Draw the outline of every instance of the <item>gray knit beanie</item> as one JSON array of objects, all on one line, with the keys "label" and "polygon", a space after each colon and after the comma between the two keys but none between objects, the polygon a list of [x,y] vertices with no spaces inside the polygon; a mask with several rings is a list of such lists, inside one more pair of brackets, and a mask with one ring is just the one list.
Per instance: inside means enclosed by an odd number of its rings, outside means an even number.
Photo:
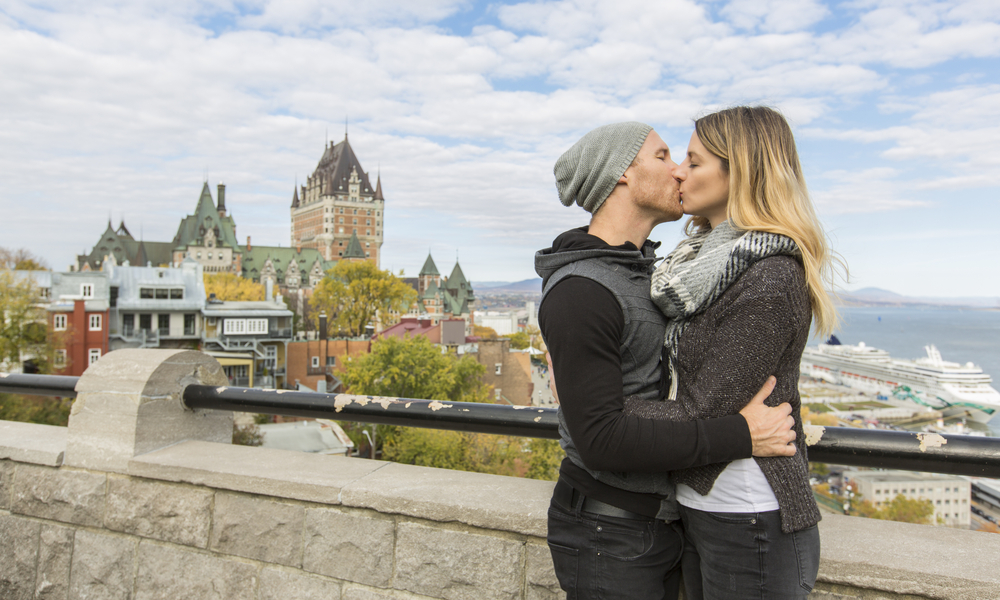
[{"label": "gray knit beanie", "polygon": [[599,127],[586,134],[557,160],[554,170],[560,201],[566,206],[570,206],[574,201],[590,213],[595,213],[613,191],[620,178],[631,164],[652,128],[648,125],[638,122],[622,122]]}]

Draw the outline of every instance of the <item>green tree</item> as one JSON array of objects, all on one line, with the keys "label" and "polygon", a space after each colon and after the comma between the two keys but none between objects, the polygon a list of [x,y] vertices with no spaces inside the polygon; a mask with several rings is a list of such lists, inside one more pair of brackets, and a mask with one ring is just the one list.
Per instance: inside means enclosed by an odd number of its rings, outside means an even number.
[{"label": "green tree", "polygon": [[377,319],[382,319],[384,325],[390,324],[397,314],[404,312],[416,301],[417,295],[414,289],[387,270],[381,270],[371,261],[353,261],[341,260],[331,269],[316,287],[310,300],[314,325],[318,328],[319,314],[325,312],[332,328],[352,336],[358,336],[364,333],[366,327]]},{"label": "green tree", "polygon": [[529,478],[554,481],[558,478],[559,468],[565,455],[558,440],[534,438],[528,442],[529,457],[528,462],[528,469],[525,476]]},{"label": "green tree", "polygon": [[523,350],[528,348],[530,343],[530,337],[525,331],[520,331],[513,334],[502,336],[511,339],[510,348],[513,349]]},{"label": "green tree", "polygon": [[878,511],[875,518],[911,523],[924,524],[933,524],[934,507],[931,501],[926,499],[912,499],[900,494],[893,499],[883,504]]},{"label": "green tree", "polygon": [[25,422],[59,426],[67,426],[73,399],[65,398],[30,396],[11,394],[0,394],[0,420]]},{"label": "green tree", "polygon": [[264,284],[255,282],[232,273],[205,273],[203,277],[207,297],[214,293],[217,300],[232,301],[264,301],[265,291]]},{"label": "green tree", "polygon": [[54,356],[54,346],[58,341],[49,335],[45,310],[39,305],[40,294],[32,279],[28,276],[18,280],[10,270],[0,270],[0,370],[5,371],[19,369],[23,360],[31,359],[39,373],[51,372]]}]

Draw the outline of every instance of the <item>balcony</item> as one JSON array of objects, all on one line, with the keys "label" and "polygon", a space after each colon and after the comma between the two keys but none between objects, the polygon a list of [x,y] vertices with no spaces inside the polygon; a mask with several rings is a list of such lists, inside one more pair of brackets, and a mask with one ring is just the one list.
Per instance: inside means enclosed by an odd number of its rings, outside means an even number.
[{"label": "balcony", "polygon": [[[0,588],[8,598],[33,597],[37,580],[79,596],[109,597],[340,598],[543,599],[561,597],[544,540],[546,510],[553,483],[333,456],[322,456],[230,445],[233,409],[309,415],[324,411],[341,419],[478,430],[550,437],[555,417],[547,410],[480,405],[473,418],[460,406],[432,406],[430,402],[228,388],[219,364],[196,351],[150,352],[127,350],[106,354],[78,380],[17,375],[0,379],[0,392],[74,394],[91,410],[74,412],[67,428],[0,421],[0,530],[21,543],[0,545]],[[821,523],[823,554],[815,598],[995,598],[1000,581],[995,565],[1000,536],[945,528],[827,515]],[[904,449],[882,452],[888,461],[923,460],[928,466],[997,472],[1000,462],[995,440],[983,440],[978,461],[962,436],[947,436],[944,446]],[[842,452],[863,457],[879,451],[878,444],[849,442],[831,427],[813,447],[817,454]]]}]

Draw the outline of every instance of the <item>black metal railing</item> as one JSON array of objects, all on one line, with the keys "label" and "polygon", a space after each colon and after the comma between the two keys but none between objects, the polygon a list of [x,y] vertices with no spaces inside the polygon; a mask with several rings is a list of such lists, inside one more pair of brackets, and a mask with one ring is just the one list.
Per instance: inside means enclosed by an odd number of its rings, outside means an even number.
[{"label": "black metal railing", "polygon": [[[189,385],[184,389],[183,400],[190,409],[226,410],[440,429],[554,439],[558,438],[557,409],[547,408],[334,394],[195,385]],[[808,447],[811,461],[845,465],[1000,478],[1000,438],[957,435],[945,435],[838,427],[826,427],[813,430],[818,439]],[[75,397],[76,377],[44,375],[0,374],[0,392],[69,397]]]}]

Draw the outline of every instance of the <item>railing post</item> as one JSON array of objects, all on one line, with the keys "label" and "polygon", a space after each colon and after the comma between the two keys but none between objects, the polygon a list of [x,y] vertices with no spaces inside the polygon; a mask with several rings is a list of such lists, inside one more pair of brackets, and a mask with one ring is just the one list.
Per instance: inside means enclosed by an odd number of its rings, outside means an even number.
[{"label": "railing post", "polygon": [[126,473],[128,464],[133,457],[186,440],[194,440],[231,443],[233,417],[230,411],[193,411],[185,407],[181,398],[183,390],[189,384],[226,386],[228,382],[220,364],[213,358],[203,353],[189,350],[125,349],[108,353],[85,371],[76,385],[77,397],[70,414],[66,452],[64,465],[122,473]]}]

